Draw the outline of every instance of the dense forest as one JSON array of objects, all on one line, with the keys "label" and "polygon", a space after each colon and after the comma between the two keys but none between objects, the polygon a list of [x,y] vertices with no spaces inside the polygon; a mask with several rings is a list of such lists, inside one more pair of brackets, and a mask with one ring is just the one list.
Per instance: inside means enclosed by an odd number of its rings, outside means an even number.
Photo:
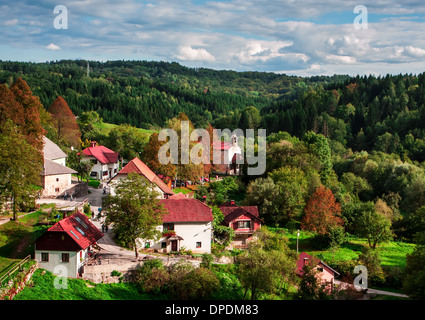
[{"label": "dense forest", "polygon": [[253,106],[259,109],[269,106],[271,102],[277,98],[286,97],[293,98],[306,87],[332,82],[337,79],[346,79],[342,75],[334,78],[318,77],[307,79],[269,73],[251,72],[217,71],[201,68],[195,69],[184,67],[176,63],[156,62],[112,61],[107,63],[89,61],[89,77],[87,77],[87,61],[60,61],[47,63],[0,62],[0,83],[11,83],[18,77],[22,77],[28,84],[46,107],[51,105],[57,96],[62,96],[68,103],[74,114],[79,115],[85,111],[96,111],[107,122],[117,124],[127,123],[140,128],[162,127],[167,120],[183,112],[188,116],[196,127],[206,127],[210,122],[217,127],[222,123],[237,127],[243,108]]}]

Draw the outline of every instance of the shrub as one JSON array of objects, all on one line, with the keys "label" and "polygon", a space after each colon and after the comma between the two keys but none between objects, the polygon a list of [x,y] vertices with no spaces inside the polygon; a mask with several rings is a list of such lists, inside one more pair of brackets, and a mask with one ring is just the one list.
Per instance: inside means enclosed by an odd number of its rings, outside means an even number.
[{"label": "shrub", "polygon": [[202,267],[209,269],[211,268],[212,263],[214,259],[212,255],[210,254],[203,254],[202,257],[202,261],[200,265]]}]

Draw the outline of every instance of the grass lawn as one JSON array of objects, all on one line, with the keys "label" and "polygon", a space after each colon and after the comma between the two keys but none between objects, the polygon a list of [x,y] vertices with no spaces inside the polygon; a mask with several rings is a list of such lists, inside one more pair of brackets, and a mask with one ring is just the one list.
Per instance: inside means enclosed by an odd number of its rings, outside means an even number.
[{"label": "grass lawn", "polygon": [[178,187],[180,188],[174,188],[173,190],[176,194],[180,193],[187,194],[192,192],[194,191],[184,187]]},{"label": "grass lawn", "polygon": [[34,250],[33,244],[37,237],[42,234],[47,227],[43,226],[37,226],[37,224],[42,211],[38,211],[19,218],[19,221],[10,221],[0,226],[0,276],[2,275],[16,262],[30,254],[33,254]]},{"label": "grass lawn", "polygon": [[[325,262],[330,264],[334,261],[356,260],[364,247],[368,245],[366,240],[360,238],[352,237],[338,249],[334,250],[319,250],[315,249],[312,243],[313,233],[306,231],[300,231],[300,235],[298,240],[299,246],[299,252],[305,252],[319,258]],[[393,241],[389,241],[389,242],[381,244],[378,247],[383,266],[396,266],[402,268],[406,267],[406,255],[412,253],[415,247],[415,244]],[[285,231],[284,236],[288,238],[290,248],[296,249],[297,237],[296,231],[292,232],[285,229],[277,228],[268,228],[277,232],[281,230]]]},{"label": "grass lawn", "polygon": [[[100,130],[102,134],[107,136],[111,130],[118,126],[119,125],[107,123],[102,122],[101,124],[94,124],[94,126]],[[156,131],[139,128],[138,128],[141,132],[149,136]]]},{"label": "grass lawn", "polygon": [[[137,289],[136,285],[132,283],[100,284],[96,284],[80,279],[67,279],[67,289],[56,289],[54,285],[55,276],[50,272],[41,269],[37,269],[32,277],[32,285],[25,288],[13,299],[16,300],[152,300],[152,295],[141,294]],[[155,298],[161,299],[161,296],[155,296]]]}]

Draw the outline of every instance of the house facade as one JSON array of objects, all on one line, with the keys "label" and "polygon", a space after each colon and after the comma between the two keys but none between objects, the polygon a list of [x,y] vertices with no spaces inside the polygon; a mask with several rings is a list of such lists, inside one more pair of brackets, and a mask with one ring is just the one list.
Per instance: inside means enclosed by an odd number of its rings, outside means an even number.
[{"label": "house facade", "polygon": [[311,265],[315,273],[316,278],[319,279],[321,286],[330,294],[334,285],[334,281],[335,277],[339,276],[339,273],[333,269],[321,260],[306,253],[302,252],[299,256],[297,263],[297,274],[300,278],[304,273],[304,267],[307,265]]},{"label": "house facade", "polygon": [[44,143],[43,154],[44,152],[44,159],[42,177],[42,184],[43,190],[42,195],[43,197],[58,196],[68,189],[72,186],[72,174],[78,173],[74,170],[66,167],[66,161],[67,155],[54,143],[46,137],[43,137]]},{"label": "house facade", "polygon": [[86,148],[82,151],[82,161],[90,161],[93,165],[90,175],[91,178],[101,180],[101,181],[110,179],[118,173],[120,161],[119,154],[115,152],[104,146],[100,146],[94,141],[90,143],[90,147]]},{"label": "house facade", "polygon": [[242,248],[246,246],[252,239],[253,235],[261,226],[265,222],[259,218],[258,207],[256,206],[240,206],[236,205],[234,201],[230,201],[225,203],[220,206],[220,209],[224,215],[223,225],[233,228],[235,235],[234,240],[233,238],[232,246],[238,248]]},{"label": "house facade", "polygon": [[121,180],[126,178],[129,173],[136,173],[147,179],[152,185],[154,190],[159,193],[159,198],[164,199],[175,194],[170,187],[165,184],[149,167],[138,158],[137,157],[128,162],[108,183],[110,190],[110,194],[115,196],[115,185]]},{"label": "house facade", "polygon": [[237,136],[234,134],[231,138],[231,142],[217,141],[213,142],[212,146],[213,150],[212,150],[214,154],[220,152],[221,155],[220,160],[221,164],[214,164],[215,169],[220,173],[225,174],[237,175],[240,171],[240,166],[237,162],[241,155],[241,149],[238,144]]},{"label": "house facade", "polygon": [[160,200],[168,212],[163,218],[163,225],[156,227],[162,234],[161,238],[157,241],[149,240],[139,240],[144,249],[166,253],[179,251],[183,249],[190,250],[194,253],[211,253],[212,221],[213,221],[212,210],[206,205],[197,199],[191,198],[186,198],[183,194],[179,194],[166,199]]},{"label": "house facade", "polygon": [[78,212],[59,221],[51,227],[41,236],[35,241],[35,258],[38,262],[40,267],[49,271],[56,275],[72,278],[76,278],[82,273],[82,269],[88,258],[88,254],[92,247],[97,241],[103,237],[103,233],[98,230],[84,214]]}]

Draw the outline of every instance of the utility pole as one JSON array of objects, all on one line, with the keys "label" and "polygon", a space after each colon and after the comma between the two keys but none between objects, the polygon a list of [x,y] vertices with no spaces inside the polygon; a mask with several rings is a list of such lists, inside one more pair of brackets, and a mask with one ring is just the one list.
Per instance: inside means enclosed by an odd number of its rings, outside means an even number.
[{"label": "utility pole", "polygon": [[87,77],[89,77],[90,70],[89,67],[89,63],[87,60]]}]

